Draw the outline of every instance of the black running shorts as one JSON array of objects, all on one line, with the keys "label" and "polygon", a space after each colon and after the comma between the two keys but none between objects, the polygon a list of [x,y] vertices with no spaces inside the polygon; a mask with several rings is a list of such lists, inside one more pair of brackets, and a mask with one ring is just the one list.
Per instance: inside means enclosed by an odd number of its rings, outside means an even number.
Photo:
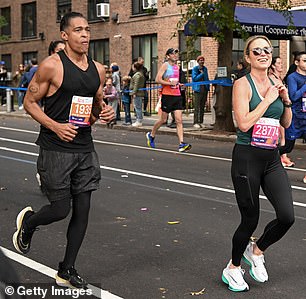
[{"label": "black running shorts", "polygon": [[161,103],[161,110],[164,112],[169,113],[176,110],[183,110],[182,103],[182,98],[181,96],[163,95],[162,94]]},{"label": "black running shorts", "polygon": [[37,162],[37,169],[40,176],[42,187],[46,194],[50,202],[70,198],[72,198],[74,194],[78,194],[83,192],[95,190],[99,188],[99,182],[101,178],[100,167],[96,152],[78,153],[72,153],[52,151],[48,151],[40,148],[39,156]]}]

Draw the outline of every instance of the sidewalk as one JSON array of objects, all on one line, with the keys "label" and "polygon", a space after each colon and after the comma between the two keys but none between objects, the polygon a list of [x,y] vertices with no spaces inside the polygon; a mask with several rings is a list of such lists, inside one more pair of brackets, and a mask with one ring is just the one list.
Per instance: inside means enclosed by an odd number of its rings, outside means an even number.
[{"label": "sidewalk", "polygon": [[[204,114],[204,128],[198,129],[193,128],[193,114],[191,113],[189,114],[183,113],[183,117],[184,135],[187,138],[201,138],[210,140],[214,140],[234,142],[236,138],[235,132],[213,132],[212,120],[212,116],[210,112]],[[150,116],[144,116],[143,121],[143,126],[141,127],[125,126],[121,124],[124,122],[124,112],[121,112],[121,117],[122,121],[117,121],[117,124],[113,126],[113,129],[134,131],[147,132],[151,130],[155,122],[159,117],[157,114],[153,114]],[[29,118],[30,116],[24,112],[26,110],[19,110],[17,105],[14,107],[15,111],[7,112],[7,106],[0,106],[0,116],[19,117]],[[165,125],[159,129],[158,134],[176,135],[176,128],[169,128]],[[97,120],[96,125],[106,127],[106,125],[100,124]],[[134,123],[135,119],[134,113],[132,113],[132,120]],[[169,124],[172,116],[169,116]]]},{"label": "sidewalk", "polygon": [[[198,129],[193,128],[193,114],[191,113],[189,114],[183,113],[183,117],[184,135],[189,143],[188,138],[197,138],[201,139],[222,141],[231,142],[235,143],[236,137],[235,132],[227,132],[213,131],[212,118],[212,114],[209,112],[204,114],[204,128]],[[122,121],[117,121],[117,125],[114,125],[112,129],[125,130],[135,131],[142,132],[147,132],[151,130],[155,122],[159,117],[156,113],[148,117],[144,116],[143,121],[143,126],[141,127],[126,126],[121,124],[124,122],[124,114],[125,113],[121,112],[121,117]],[[30,116],[24,112],[26,110],[18,110],[18,106],[15,106],[15,111],[7,112],[6,106],[0,106],[0,116],[19,117],[30,118]],[[165,125],[159,129],[158,134],[172,135],[176,135],[176,128],[169,128]],[[296,140],[295,148],[306,149],[306,144],[303,144],[301,139]],[[106,128],[106,124],[101,124],[97,121],[95,125],[101,126]],[[132,112],[132,119],[134,123],[135,119],[133,112]],[[168,117],[171,119],[171,116]]]}]

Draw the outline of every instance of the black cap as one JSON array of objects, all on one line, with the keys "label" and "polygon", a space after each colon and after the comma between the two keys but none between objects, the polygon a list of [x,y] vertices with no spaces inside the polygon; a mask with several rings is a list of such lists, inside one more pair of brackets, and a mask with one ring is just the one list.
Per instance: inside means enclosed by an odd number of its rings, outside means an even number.
[{"label": "black cap", "polygon": [[180,51],[178,49],[170,48],[169,48],[166,53],[166,55],[169,55],[173,53],[177,53]]}]

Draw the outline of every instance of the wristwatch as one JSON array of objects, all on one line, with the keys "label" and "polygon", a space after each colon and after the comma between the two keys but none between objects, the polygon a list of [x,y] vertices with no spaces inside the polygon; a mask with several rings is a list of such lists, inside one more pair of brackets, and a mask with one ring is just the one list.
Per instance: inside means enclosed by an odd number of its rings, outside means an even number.
[{"label": "wristwatch", "polygon": [[284,107],[287,108],[291,108],[292,107],[292,103],[289,104],[283,103]]}]

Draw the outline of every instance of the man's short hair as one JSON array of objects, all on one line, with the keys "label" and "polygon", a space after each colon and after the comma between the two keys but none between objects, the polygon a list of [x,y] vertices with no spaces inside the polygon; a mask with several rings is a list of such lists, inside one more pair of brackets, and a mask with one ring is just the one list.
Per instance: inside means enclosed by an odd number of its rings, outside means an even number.
[{"label": "man's short hair", "polygon": [[68,12],[70,13],[66,13],[62,18],[60,24],[60,31],[65,31],[65,30],[70,24],[70,20],[73,18],[80,17],[86,19],[81,13],[77,12]]},{"label": "man's short hair", "polygon": [[298,53],[295,58],[296,61],[300,61],[300,60],[302,56],[302,55],[306,55],[306,51],[302,51]]}]

